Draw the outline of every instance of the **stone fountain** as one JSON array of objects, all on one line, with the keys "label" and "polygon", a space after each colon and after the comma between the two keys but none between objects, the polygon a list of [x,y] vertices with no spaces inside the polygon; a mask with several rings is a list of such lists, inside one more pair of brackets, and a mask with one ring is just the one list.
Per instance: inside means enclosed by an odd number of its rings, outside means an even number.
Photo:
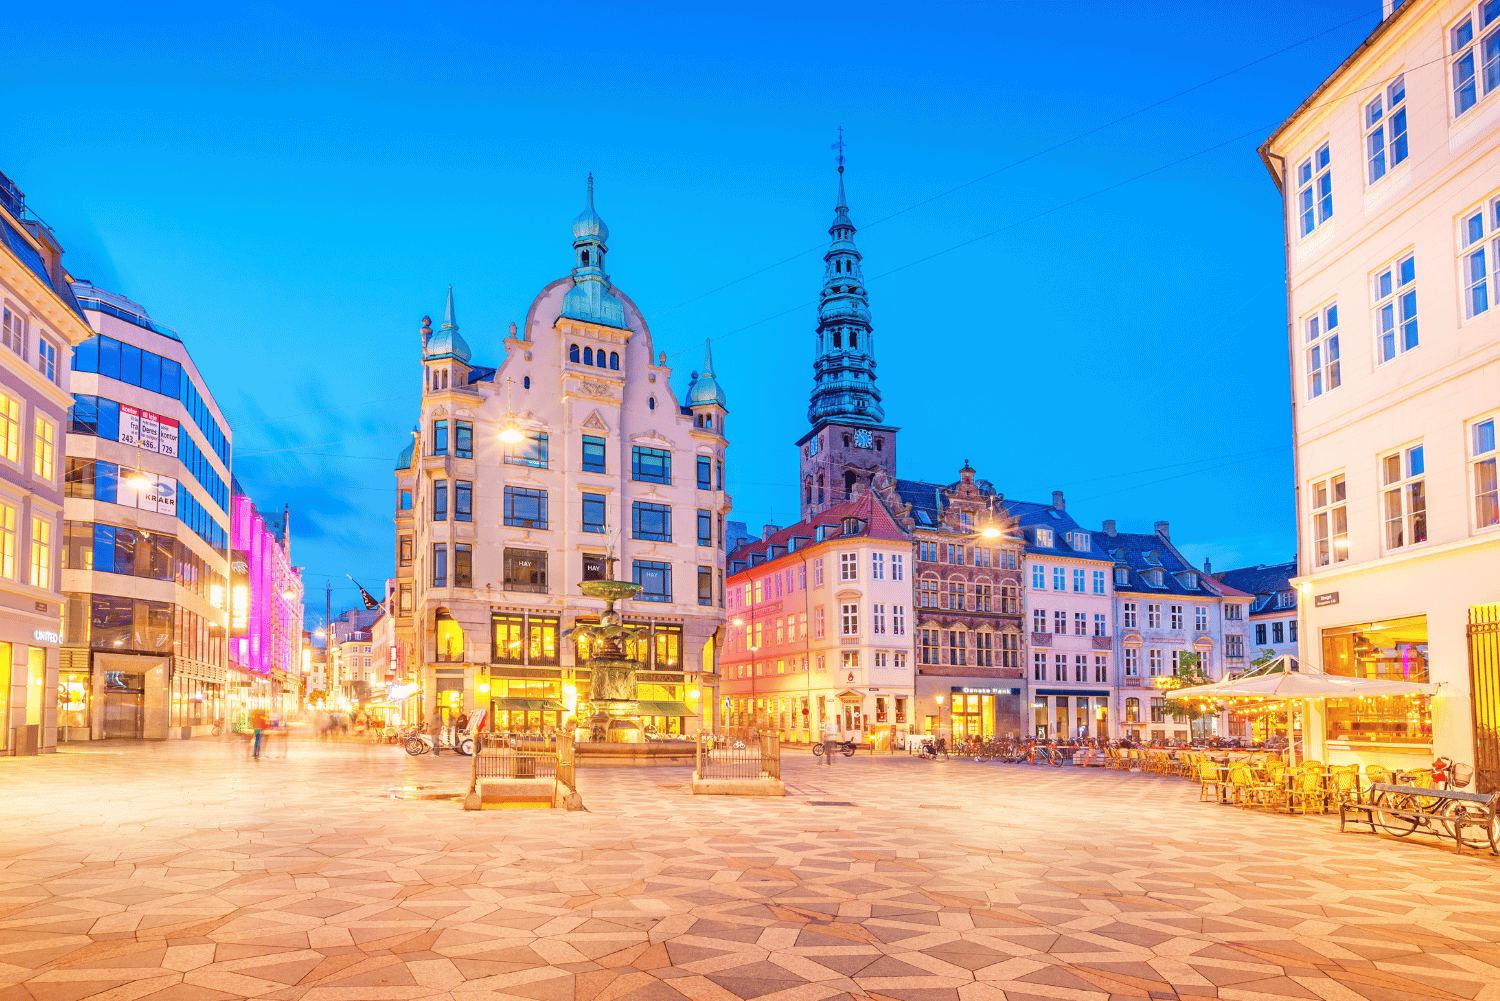
[{"label": "stone fountain", "polygon": [[[589,668],[591,672],[588,700],[594,710],[574,742],[577,764],[630,764],[634,765],[693,764],[694,746],[689,740],[647,741],[640,719],[636,675],[646,665],[627,656],[626,643],[649,639],[649,629],[624,625],[614,603],[636,596],[642,586],[617,580],[592,580],[579,583],[584,595],[602,599],[606,604],[598,626],[580,625],[570,632],[575,639],[588,641],[590,649]],[[615,558],[607,559],[612,568]]]}]

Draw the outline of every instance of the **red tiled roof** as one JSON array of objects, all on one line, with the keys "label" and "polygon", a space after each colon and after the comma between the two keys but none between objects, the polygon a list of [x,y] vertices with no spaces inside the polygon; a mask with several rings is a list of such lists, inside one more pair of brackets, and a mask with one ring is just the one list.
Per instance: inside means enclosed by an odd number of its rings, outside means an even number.
[{"label": "red tiled roof", "polygon": [[789,547],[793,537],[814,538],[816,526],[823,525],[839,529],[844,518],[853,517],[860,519],[864,525],[863,530],[849,538],[870,538],[905,542],[910,541],[886,508],[872,492],[866,492],[862,496],[835,506],[810,519],[779,530],[766,539],[756,539],[732,551],[728,557],[730,561],[738,560],[747,562],[752,553],[762,554],[771,546]]}]

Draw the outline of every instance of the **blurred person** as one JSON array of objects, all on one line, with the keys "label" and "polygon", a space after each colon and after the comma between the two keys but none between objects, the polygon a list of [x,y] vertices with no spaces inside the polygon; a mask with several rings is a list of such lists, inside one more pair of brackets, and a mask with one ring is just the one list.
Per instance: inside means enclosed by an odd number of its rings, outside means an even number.
[{"label": "blurred person", "polygon": [[260,759],[265,732],[271,725],[269,714],[264,708],[256,708],[251,715],[251,724],[253,731],[253,747],[252,756],[256,761]]}]

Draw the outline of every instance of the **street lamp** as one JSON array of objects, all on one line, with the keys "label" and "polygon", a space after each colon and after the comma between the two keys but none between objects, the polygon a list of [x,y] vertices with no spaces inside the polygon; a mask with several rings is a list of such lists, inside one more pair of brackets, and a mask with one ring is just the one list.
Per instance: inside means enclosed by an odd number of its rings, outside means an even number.
[{"label": "street lamp", "polygon": [[511,387],[513,380],[508,376],[506,381],[507,391],[507,415],[498,436],[501,441],[510,444],[516,444],[522,442],[525,436],[515,418],[511,404]]}]

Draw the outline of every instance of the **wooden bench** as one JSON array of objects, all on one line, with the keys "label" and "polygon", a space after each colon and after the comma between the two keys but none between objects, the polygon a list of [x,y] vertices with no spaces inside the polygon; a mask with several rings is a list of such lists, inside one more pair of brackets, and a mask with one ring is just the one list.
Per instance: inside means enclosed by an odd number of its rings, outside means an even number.
[{"label": "wooden bench", "polygon": [[[1492,854],[1500,855],[1500,821],[1496,818],[1500,805],[1500,793],[1483,794],[1452,790],[1372,782],[1366,799],[1340,801],[1340,831],[1351,816],[1361,814],[1373,833],[1380,827],[1397,837],[1405,837],[1423,828],[1424,832],[1440,838],[1453,837],[1457,854],[1466,846],[1477,848],[1488,846]],[[1465,836],[1465,830],[1482,830],[1482,836]]]}]

